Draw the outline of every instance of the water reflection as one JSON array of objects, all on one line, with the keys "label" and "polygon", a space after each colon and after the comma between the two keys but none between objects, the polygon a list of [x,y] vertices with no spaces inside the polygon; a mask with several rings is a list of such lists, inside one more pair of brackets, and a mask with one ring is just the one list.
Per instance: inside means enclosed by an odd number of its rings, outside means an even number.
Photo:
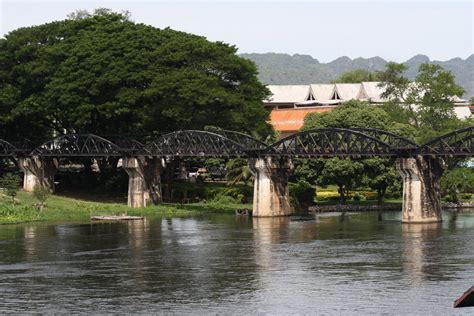
[{"label": "water reflection", "polygon": [[153,218],[143,221],[48,225],[42,224],[0,226],[0,313],[34,310],[45,313],[87,312],[106,313],[197,313],[282,314],[345,313],[378,314],[388,310],[404,313],[446,314],[451,312],[452,300],[471,285],[474,268],[474,213],[444,214],[445,222],[440,224],[401,225],[397,213],[373,213],[319,214],[309,218],[256,218],[225,216],[202,218],[169,219]]},{"label": "water reflection", "polygon": [[436,266],[429,262],[431,256],[430,252],[438,250],[431,245],[431,240],[435,239],[440,236],[442,229],[441,223],[426,223],[424,224],[405,224],[401,225],[403,242],[403,269],[407,276],[407,277],[411,284],[418,285],[422,283],[424,279],[430,276],[436,276],[437,272],[431,269]]}]

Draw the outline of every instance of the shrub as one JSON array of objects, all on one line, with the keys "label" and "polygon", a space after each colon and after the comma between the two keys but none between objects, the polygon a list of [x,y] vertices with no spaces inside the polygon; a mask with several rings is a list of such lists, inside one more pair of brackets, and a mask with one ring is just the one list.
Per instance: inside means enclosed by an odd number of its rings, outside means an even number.
[{"label": "shrub", "polygon": [[289,190],[290,198],[294,206],[299,209],[303,209],[308,207],[314,202],[315,192],[315,188],[311,184],[304,180],[300,180],[294,184],[290,184]]},{"label": "shrub", "polygon": [[45,203],[47,199],[48,199],[50,195],[50,191],[48,188],[41,186],[35,186],[33,191],[33,195],[36,200],[38,200],[38,209],[41,213],[42,212],[45,206]]},{"label": "shrub", "polygon": [[12,202],[14,205],[14,199],[18,191],[19,187],[19,183],[21,179],[17,174],[9,173],[5,173],[0,179],[0,187],[6,190],[6,194],[12,198]]},{"label": "shrub", "polygon": [[470,200],[472,198],[472,194],[470,193],[462,193],[458,196],[463,200]]}]

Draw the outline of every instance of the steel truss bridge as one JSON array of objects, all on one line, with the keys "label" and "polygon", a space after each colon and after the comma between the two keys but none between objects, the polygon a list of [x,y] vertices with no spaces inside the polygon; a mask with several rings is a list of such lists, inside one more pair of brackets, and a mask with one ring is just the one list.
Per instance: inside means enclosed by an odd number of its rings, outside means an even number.
[{"label": "steel truss bridge", "polygon": [[15,145],[7,140],[0,139],[0,157],[13,159],[30,157],[59,158],[87,157],[91,158],[112,157],[137,157],[141,156],[170,158],[177,157],[206,157],[239,158],[273,157],[288,158],[347,157],[359,158],[370,157],[412,157],[417,155],[428,156],[448,157],[452,156],[463,157],[473,156],[474,150],[474,126],[457,130],[432,140],[422,145],[417,144],[411,140],[384,130],[364,128],[330,128],[316,129],[300,132],[280,140],[272,144],[267,144],[253,137],[239,132],[223,130],[207,131],[191,130],[177,131],[157,137],[153,140],[144,144],[138,140],[126,137],[103,137],[91,134],[65,134],[49,140],[38,146]]}]

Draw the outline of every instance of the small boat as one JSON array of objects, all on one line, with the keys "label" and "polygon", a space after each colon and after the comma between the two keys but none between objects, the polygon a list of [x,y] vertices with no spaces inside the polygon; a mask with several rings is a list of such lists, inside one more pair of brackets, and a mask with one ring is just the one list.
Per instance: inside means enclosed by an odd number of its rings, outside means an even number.
[{"label": "small boat", "polygon": [[465,292],[464,293],[463,295],[454,302],[454,308],[465,307],[474,307],[474,286],[473,286]]},{"label": "small boat", "polygon": [[109,215],[107,216],[93,216],[92,215],[91,220],[104,221],[111,221],[130,220],[142,220],[145,218],[141,216],[137,216],[119,215]]}]

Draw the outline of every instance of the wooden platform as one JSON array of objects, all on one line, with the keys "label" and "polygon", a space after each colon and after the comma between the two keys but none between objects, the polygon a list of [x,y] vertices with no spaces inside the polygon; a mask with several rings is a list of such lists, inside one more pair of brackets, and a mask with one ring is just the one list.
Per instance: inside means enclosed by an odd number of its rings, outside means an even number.
[{"label": "wooden platform", "polygon": [[117,216],[111,215],[109,216],[93,216],[92,215],[91,220],[104,221],[112,221],[131,220],[142,220],[145,218],[141,216],[133,216],[121,215]]},{"label": "wooden platform", "polygon": [[454,308],[465,307],[474,307],[474,287],[473,285],[470,289],[465,292],[464,293],[463,295],[454,302]]}]

